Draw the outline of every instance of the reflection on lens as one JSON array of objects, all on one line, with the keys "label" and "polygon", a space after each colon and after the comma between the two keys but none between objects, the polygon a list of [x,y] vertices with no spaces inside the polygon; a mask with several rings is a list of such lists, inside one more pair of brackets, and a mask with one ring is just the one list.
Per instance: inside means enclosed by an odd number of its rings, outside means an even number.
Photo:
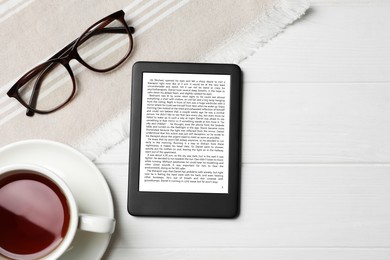
[{"label": "reflection on lens", "polygon": [[126,57],[130,51],[132,42],[123,24],[117,20],[110,21],[105,21],[97,25],[84,34],[80,40],[77,49],[78,52],[83,61],[93,68],[99,70],[104,70],[112,68],[122,62]]},{"label": "reflection on lens", "polygon": [[32,78],[22,87],[18,91],[19,95],[25,103],[39,111],[45,112],[50,111],[64,104],[69,99],[72,94],[73,88],[73,81],[68,71],[61,63],[55,62],[48,62],[40,72],[32,74]]}]

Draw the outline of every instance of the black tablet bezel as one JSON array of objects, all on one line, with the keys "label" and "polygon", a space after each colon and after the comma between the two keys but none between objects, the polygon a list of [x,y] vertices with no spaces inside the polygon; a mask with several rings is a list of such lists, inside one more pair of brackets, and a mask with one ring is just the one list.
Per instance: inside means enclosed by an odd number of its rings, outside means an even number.
[{"label": "black tablet bezel", "polygon": [[[190,63],[154,62],[138,62],[133,65],[132,80],[130,131],[129,164],[129,174],[128,211],[131,215],[138,216],[160,216],[183,217],[210,217],[231,218],[236,217],[239,213],[240,162],[241,138],[241,71],[238,65],[230,64]],[[140,138],[141,134],[142,92],[143,72],[155,73],[174,73],[197,74],[219,74],[231,76],[229,151],[229,176],[228,193],[194,193],[172,192],[151,192],[139,191]]]}]

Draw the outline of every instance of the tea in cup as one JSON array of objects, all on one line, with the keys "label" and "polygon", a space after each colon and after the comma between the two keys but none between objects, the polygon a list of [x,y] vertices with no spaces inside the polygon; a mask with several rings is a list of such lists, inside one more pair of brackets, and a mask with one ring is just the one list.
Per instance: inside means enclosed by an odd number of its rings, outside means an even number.
[{"label": "tea in cup", "polygon": [[79,212],[74,196],[65,182],[54,172],[44,167],[32,164],[16,164],[0,168],[0,224],[1,228],[0,237],[0,259],[57,259],[68,250],[75,236],[77,229],[100,233],[113,233],[115,226],[115,220],[109,217],[84,214]]}]

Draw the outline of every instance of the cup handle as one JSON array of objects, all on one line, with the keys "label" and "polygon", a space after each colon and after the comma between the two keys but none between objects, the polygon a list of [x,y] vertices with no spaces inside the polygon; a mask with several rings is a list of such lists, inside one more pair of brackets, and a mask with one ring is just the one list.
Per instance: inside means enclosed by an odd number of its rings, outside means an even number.
[{"label": "cup handle", "polygon": [[107,233],[112,234],[114,231],[116,222],[115,219],[109,217],[92,215],[88,214],[79,214],[79,221],[78,228],[81,230],[92,232],[101,233]]}]

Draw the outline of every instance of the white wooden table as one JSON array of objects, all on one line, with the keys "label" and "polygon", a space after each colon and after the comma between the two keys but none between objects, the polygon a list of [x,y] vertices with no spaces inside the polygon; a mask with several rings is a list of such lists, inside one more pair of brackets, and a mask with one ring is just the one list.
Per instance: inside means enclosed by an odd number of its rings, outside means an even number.
[{"label": "white wooden table", "polygon": [[390,259],[390,0],[314,0],[307,16],[292,26],[251,57],[240,64],[244,74],[243,108],[241,214],[237,219],[230,220],[132,217],[127,212],[128,150],[128,140],[104,154],[96,162],[108,181],[113,194],[118,226],[104,259],[295,259],[300,260],[343,259]]}]

